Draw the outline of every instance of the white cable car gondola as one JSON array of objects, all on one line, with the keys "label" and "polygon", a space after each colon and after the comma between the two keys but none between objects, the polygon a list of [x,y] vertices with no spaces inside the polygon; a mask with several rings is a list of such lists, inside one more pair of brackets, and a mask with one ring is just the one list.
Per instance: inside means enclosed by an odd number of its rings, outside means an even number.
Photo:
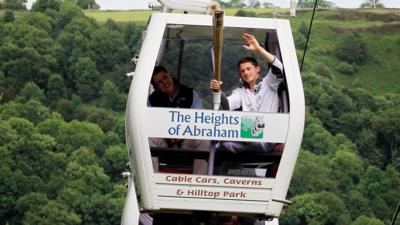
[{"label": "white cable car gondola", "polygon": [[[304,121],[304,95],[289,20],[224,16],[224,52],[222,56],[222,64],[232,68],[231,77],[236,69],[236,54],[242,54],[242,33],[251,33],[282,60],[284,67],[285,82],[280,91],[281,108],[279,113],[257,113],[237,111],[216,111],[204,108],[200,110],[177,108],[148,107],[147,101],[151,88],[151,79],[154,66],[161,64],[169,66],[169,70],[176,74],[181,82],[186,82],[199,91],[204,105],[209,105],[206,92],[201,90],[208,90],[213,71],[211,55],[203,52],[209,52],[212,44],[212,16],[199,14],[153,13],[146,29],[132,81],[128,99],[126,115],[126,137],[133,179],[129,179],[129,190],[121,224],[127,225],[138,224],[139,212],[189,212],[198,211],[219,212],[236,215],[260,216],[266,218],[280,218],[283,207],[290,202],[285,199],[302,140]],[[151,148],[148,141],[150,137],[184,139],[211,140],[213,144],[219,141],[234,141],[279,143],[284,145],[284,152],[244,152],[236,154],[225,152],[214,152],[209,149],[198,150],[188,149],[169,149]],[[208,12],[210,1],[204,0],[185,0],[184,4],[177,1],[161,1],[164,5],[162,12],[168,12],[171,7],[186,11]],[[202,159],[208,162],[209,171],[206,175],[192,174],[191,162],[195,159]],[[248,130],[257,122],[262,123],[261,133],[251,135]],[[160,171],[154,172],[152,157],[158,157]],[[190,57],[182,57],[182,50],[190,49]],[[233,162],[234,167],[221,169],[228,162]],[[201,64],[202,71],[197,70],[194,62]],[[189,73],[196,73],[196,76],[184,77]],[[276,219],[268,224],[278,224]]]}]

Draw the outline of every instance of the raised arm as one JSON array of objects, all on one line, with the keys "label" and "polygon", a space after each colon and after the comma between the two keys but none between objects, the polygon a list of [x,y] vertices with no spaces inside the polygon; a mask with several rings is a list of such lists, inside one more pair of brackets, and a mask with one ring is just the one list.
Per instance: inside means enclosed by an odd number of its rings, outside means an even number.
[{"label": "raised arm", "polygon": [[243,45],[244,48],[248,50],[256,53],[260,55],[268,64],[272,64],[275,58],[275,56],[264,49],[255,38],[254,36],[246,33],[244,33],[243,36],[243,38],[247,41],[248,45]]}]

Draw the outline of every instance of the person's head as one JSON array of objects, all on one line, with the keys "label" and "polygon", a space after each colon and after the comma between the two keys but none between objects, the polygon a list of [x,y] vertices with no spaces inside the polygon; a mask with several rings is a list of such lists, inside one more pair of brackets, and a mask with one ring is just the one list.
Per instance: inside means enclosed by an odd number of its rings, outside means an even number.
[{"label": "person's head", "polygon": [[256,82],[259,77],[261,69],[260,68],[256,59],[251,57],[244,57],[239,61],[237,65],[241,80],[249,87],[251,87],[256,84]]},{"label": "person's head", "polygon": [[151,84],[153,85],[154,89],[162,92],[167,94],[168,95],[172,96],[174,94],[175,90],[175,85],[172,77],[165,67],[161,66],[155,66],[155,67],[152,74]]}]

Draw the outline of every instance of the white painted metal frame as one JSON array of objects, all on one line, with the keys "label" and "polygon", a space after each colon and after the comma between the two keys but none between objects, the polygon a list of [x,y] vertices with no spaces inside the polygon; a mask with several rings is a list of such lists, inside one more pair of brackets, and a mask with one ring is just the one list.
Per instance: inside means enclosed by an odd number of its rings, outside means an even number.
[{"label": "white painted metal frame", "polygon": [[[264,214],[268,216],[279,217],[284,203],[278,202],[285,199],[300,147],[303,133],[304,121],[304,94],[290,25],[288,20],[234,17],[225,16],[224,21],[224,27],[235,28],[276,29],[278,37],[282,59],[284,65],[288,89],[290,108],[285,149],[282,156],[276,178],[257,178],[262,184],[256,187],[239,185],[223,185],[224,179],[233,177],[215,176],[183,175],[193,180],[205,178],[216,179],[220,185],[211,185],[212,187],[196,189],[198,184],[192,182],[186,183],[168,181],[167,176],[179,176],[168,174],[153,174],[152,164],[148,140],[150,127],[145,123],[151,118],[147,117],[152,109],[147,107],[148,88],[153,70],[161,44],[166,24],[212,26],[212,18],[208,15],[201,15],[162,13],[156,13],[151,16],[146,35],[143,43],[129,93],[126,116],[126,132],[130,161],[140,192],[141,206],[142,210],[160,210],[164,209],[181,210],[200,210],[233,212],[255,214]],[[253,196],[251,201],[226,198],[222,199],[211,198],[191,198],[179,196],[179,191],[193,193],[197,189],[214,191],[220,193],[226,191],[239,194],[244,190],[249,196]],[[176,193],[176,196],[171,196],[171,193]]]}]

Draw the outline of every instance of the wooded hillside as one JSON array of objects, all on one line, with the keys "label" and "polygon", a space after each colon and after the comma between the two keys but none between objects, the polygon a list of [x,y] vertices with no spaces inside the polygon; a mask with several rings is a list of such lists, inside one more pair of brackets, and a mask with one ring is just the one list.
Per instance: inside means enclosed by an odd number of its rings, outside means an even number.
[{"label": "wooded hillside", "polygon": [[[0,224],[22,224],[26,225],[47,224],[94,224],[99,225],[119,224],[126,193],[121,172],[125,171],[128,158],[125,142],[124,126],[125,106],[130,80],[124,75],[134,69],[129,59],[139,51],[139,40],[144,27],[144,22],[107,20],[101,23],[88,16],[77,6],[69,2],[32,8],[32,11],[1,11],[0,20]],[[400,10],[326,10],[317,12],[302,75],[307,107],[304,137],[301,152],[287,197],[294,202],[279,223],[283,225],[367,225],[388,225],[400,198],[400,75]],[[311,12],[303,11],[291,20],[299,60],[301,59]],[[270,16],[269,12],[253,12],[246,10],[240,15],[261,16]]]}]

